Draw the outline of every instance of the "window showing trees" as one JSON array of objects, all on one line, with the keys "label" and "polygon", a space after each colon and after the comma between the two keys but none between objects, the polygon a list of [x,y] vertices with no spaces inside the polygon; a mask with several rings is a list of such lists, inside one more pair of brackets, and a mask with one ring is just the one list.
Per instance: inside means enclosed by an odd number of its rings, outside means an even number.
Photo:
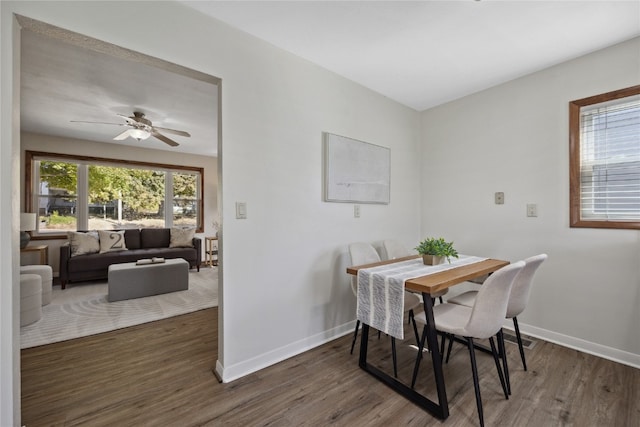
[{"label": "window showing trees", "polygon": [[640,85],[570,102],[570,173],[571,227],[612,228],[640,228]]},{"label": "window showing trees", "polygon": [[77,187],[78,165],[66,162],[41,161],[39,166],[39,180],[35,183],[37,187],[35,192],[36,196],[36,204],[38,208],[39,226],[41,230],[75,230],[77,226]]},{"label": "window showing trees", "polygon": [[197,176],[193,174],[183,173],[175,173],[172,175],[173,191],[173,202],[172,206],[173,224],[184,226],[195,225],[198,202],[198,183]]},{"label": "window showing trees", "polygon": [[27,164],[31,172],[29,186],[32,195],[26,198],[32,202],[30,211],[37,212],[39,217],[37,234],[52,234],[75,230],[136,228],[141,227],[165,227],[178,226],[202,228],[202,193],[203,169],[198,168],[69,156],[43,153],[27,152]]}]

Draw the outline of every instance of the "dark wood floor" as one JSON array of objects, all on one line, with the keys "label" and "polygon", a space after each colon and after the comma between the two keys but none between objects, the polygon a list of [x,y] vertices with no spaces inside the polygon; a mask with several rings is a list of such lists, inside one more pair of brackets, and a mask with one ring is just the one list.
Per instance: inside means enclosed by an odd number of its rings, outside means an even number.
[{"label": "dark wood floor", "polygon": [[[356,354],[349,355],[350,336],[345,337],[228,384],[219,384],[212,373],[217,352],[217,309],[209,309],[156,322],[98,335],[22,351],[22,423],[28,427],[51,426],[320,426],[332,424],[342,426],[469,426],[478,424],[468,354],[465,347],[457,344],[445,371],[451,416],[444,422],[438,421],[358,368]],[[640,426],[640,370],[615,363],[546,342],[538,342],[532,350],[526,350],[529,372],[522,371],[516,346],[508,343],[507,349],[511,365],[512,397],[504,400],[492,359],[484,354],[478,356],[486,426]],[[384,368],[391,368],[388,338],[371,338],[371,359]],[[400,379],[409,379],[415,350],[399,345]],[[426,358],[420,378],[423,389],[428,387],[430,362]]]}]

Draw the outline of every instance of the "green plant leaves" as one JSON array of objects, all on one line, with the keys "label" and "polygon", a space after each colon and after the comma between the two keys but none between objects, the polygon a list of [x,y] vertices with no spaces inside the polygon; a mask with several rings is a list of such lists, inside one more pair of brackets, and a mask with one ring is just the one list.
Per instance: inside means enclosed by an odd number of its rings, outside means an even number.
[{"label": "green plant leaves", "polygon": [[453,246],[453,242],[446,242],[444,238],[440,237],[441,238],[427,238],[421,241],[415,248],[421,255],[426,255],[445,256],[450,263],[450,257],[458,258],[458,254],[457,250]]}]

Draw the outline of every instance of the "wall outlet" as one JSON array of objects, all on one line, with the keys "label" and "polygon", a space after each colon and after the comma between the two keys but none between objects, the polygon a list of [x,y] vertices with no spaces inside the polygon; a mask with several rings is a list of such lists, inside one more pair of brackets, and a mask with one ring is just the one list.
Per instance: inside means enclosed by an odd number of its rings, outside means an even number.
[{"label": "wall outlet", "polygon": [[538,215],[537,208],[537,204],[527,204],[527,217],[537,217]]},{"label": "wall outlet", "polygon": [[500,204],[498,205],[504,204],[504,192],[496,192],[495,195],[495,204]]},{"label": "wall outlet", "polygon": [[358,204],[354,205],[354,218],[359,218],[360,216],[360,205],[356,205]]}]

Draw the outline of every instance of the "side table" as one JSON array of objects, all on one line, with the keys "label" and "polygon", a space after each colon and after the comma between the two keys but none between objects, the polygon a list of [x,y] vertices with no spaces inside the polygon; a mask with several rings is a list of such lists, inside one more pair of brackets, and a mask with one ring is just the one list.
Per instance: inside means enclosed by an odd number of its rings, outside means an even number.
[{"label": "side table", "polygon": [[[205,265],[211,266],[218,266],[218,252],[217,243],[218,237],[205,237]],[[214,258],[215,255],[215,260]]]},{"label": "side table", "polygon": [[28,246],[19,250],[22,253],[39,252],[40,260],[40,264],[43,265],[48,265],[48,245],[35,245],[31,246]]}]

